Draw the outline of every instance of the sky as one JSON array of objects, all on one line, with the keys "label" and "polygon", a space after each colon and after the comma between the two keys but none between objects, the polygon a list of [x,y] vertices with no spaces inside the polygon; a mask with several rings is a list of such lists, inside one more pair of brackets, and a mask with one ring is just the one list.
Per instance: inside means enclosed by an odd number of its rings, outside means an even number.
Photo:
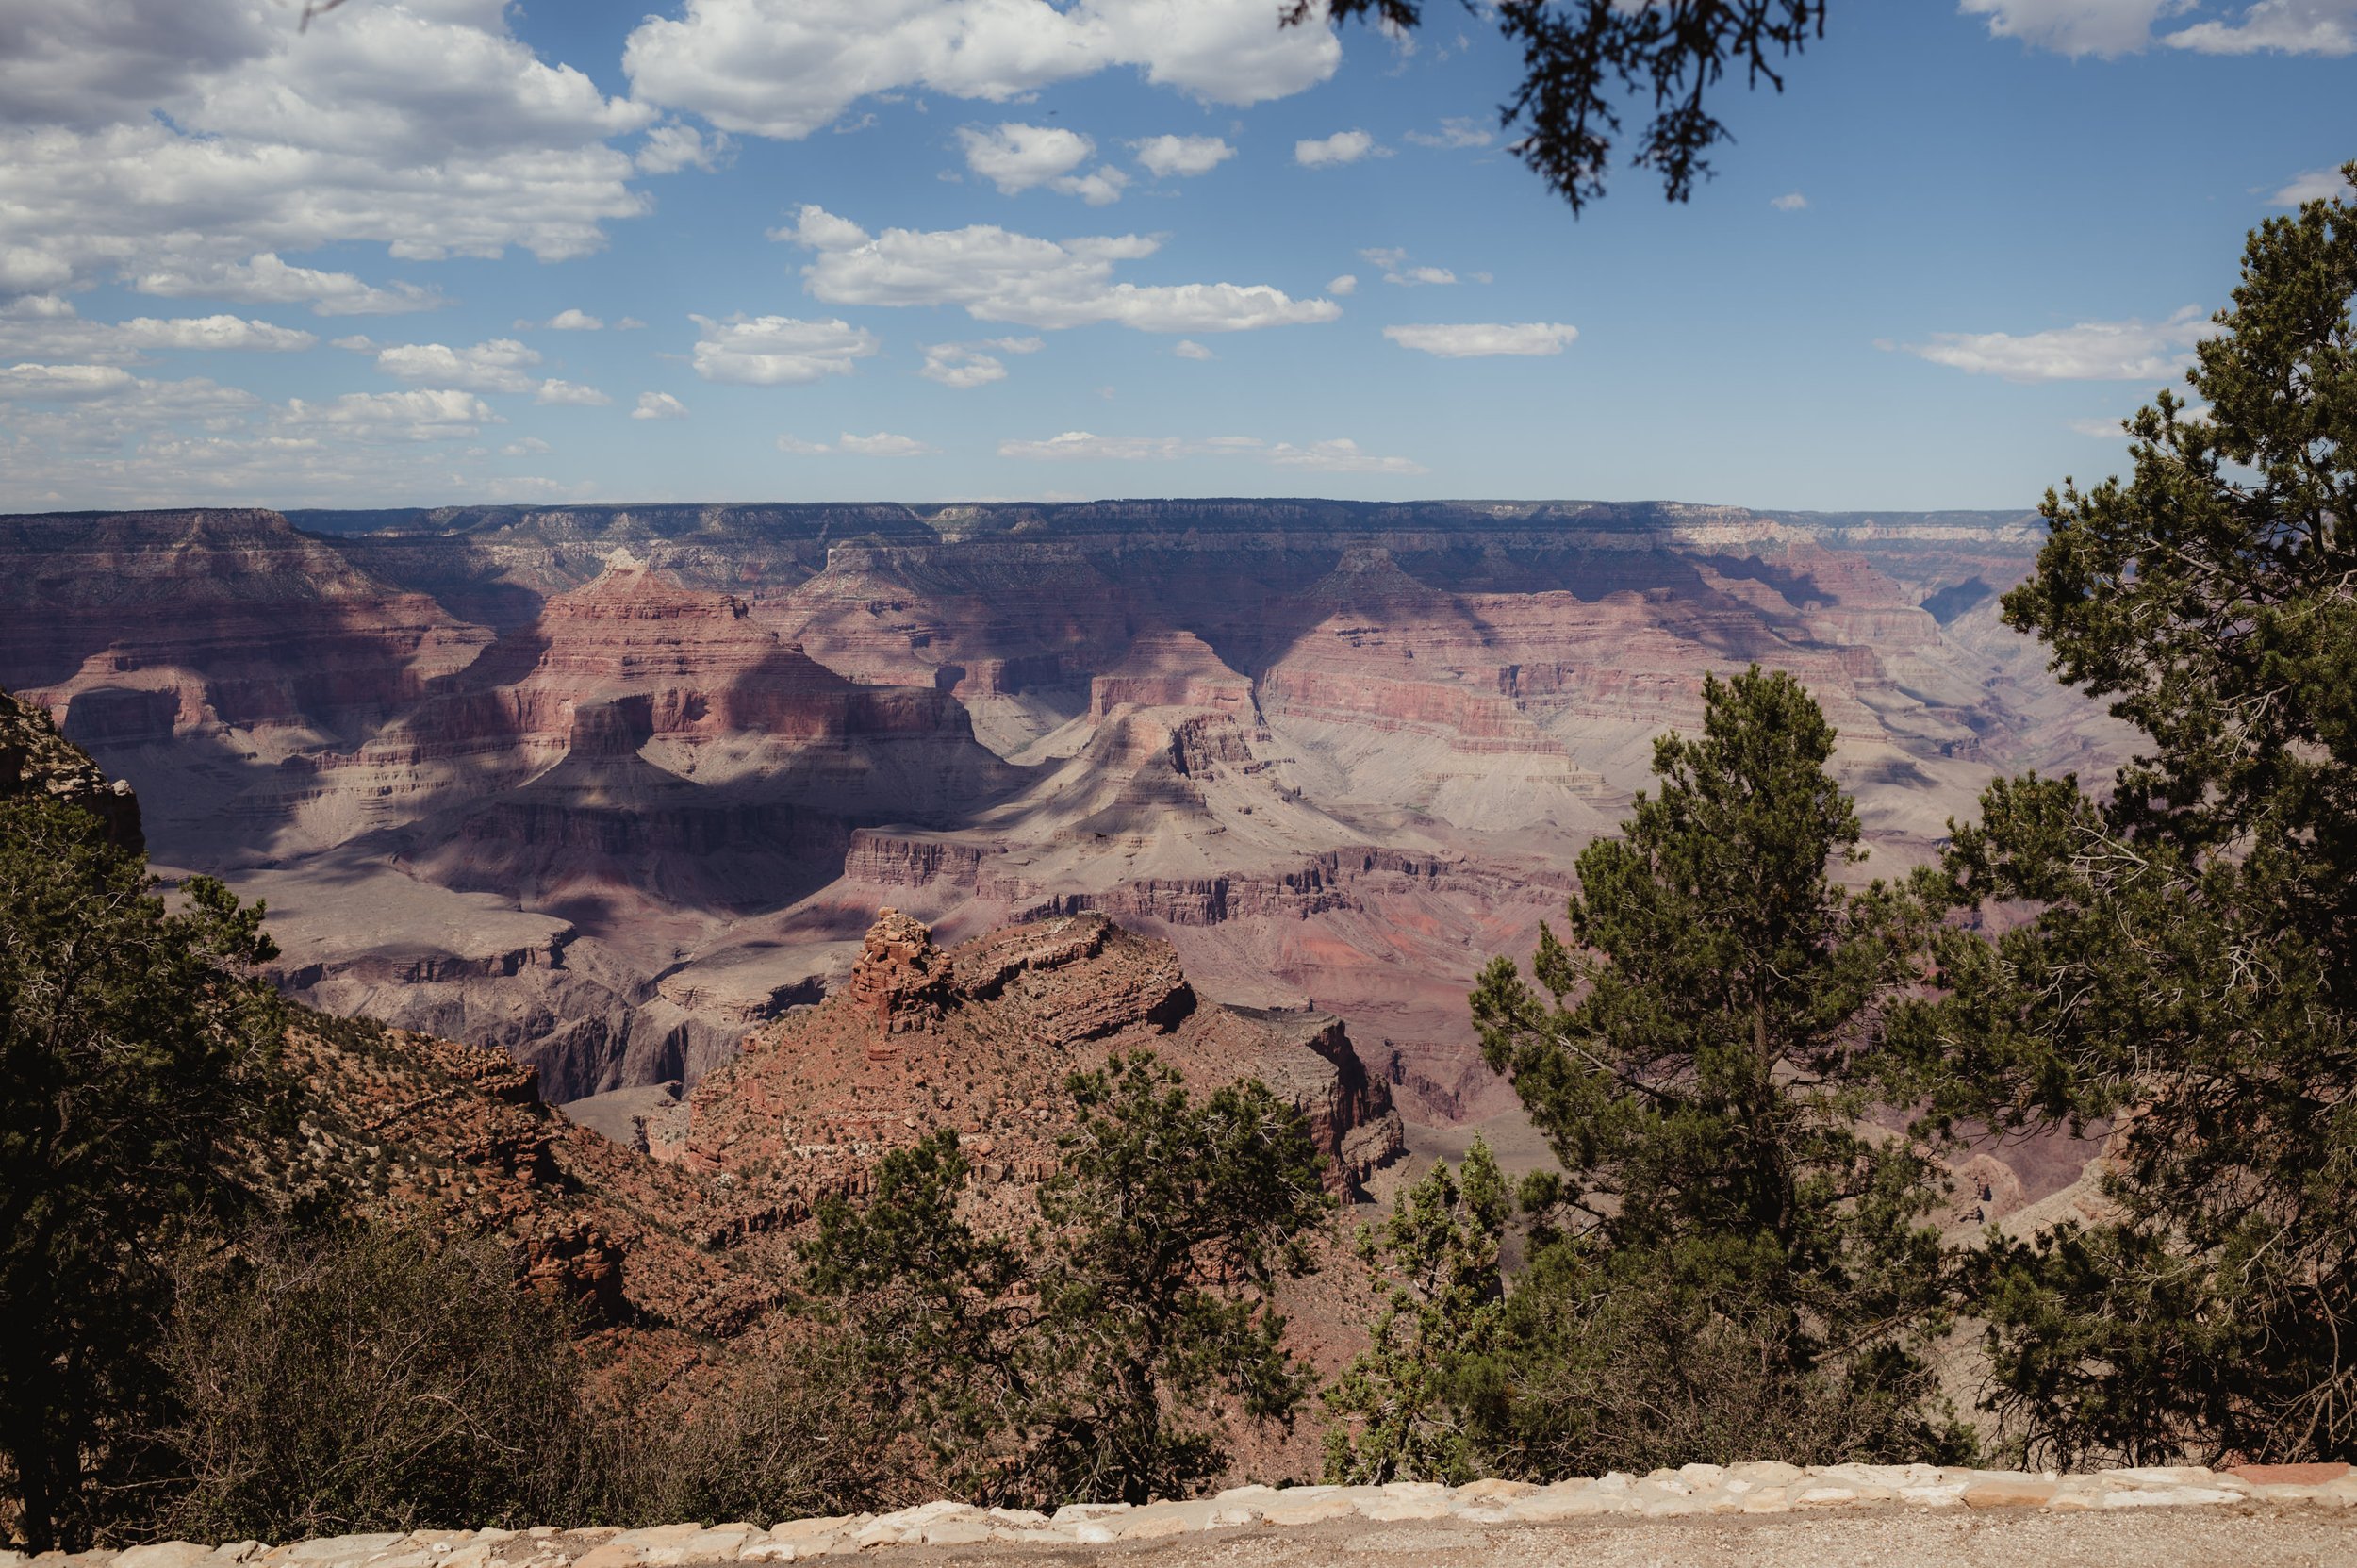
[{"label": "sky", "polygon": [[1277,0],[349,0],[301,26],[300,0],[0,0],[0,511],[163,505],[394,506],[495,503],[1045,500],[1184,495],[1646,499],[1830,510],[2031,507],[2048,486],[2121,470],[2120,419],[2175,382],[2233,287],[2245,231],[2333,189],[2357,146],[2357,0],[1836,0],[1824,38],[1788,64],[1784,93],[1723,83],[1718,176],[1674,206],[1646,171],[1616,168],[1607,198],[1576,217],[1512,156],[1497,117],[1519,66],[1484,7],[1428,0],[1419,31],[1276,25]]}]

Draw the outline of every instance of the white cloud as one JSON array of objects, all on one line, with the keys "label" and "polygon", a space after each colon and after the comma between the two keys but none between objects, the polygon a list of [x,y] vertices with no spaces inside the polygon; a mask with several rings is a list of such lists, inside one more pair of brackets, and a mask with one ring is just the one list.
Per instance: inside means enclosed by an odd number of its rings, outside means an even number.
[{"label": "white cloud", "polygon": [[1357,276],[1345,273],[1338,276],[1329,281],[1325,289],[1327,293],[1340,297],[1346,297],[1354,293],[1359,286]]},{"label": "white cloud", "polygon": [[129,280],[136,291],[158,297],[203,297],[248,303],[308,304],[314,314],[324,316],[400,314],[438,308],[447,303],[437,291],[401,281],[383,288],[368,285],[352,273],[321,271],[287,264],[274,253],[263,252],[243,262],[210,262],[171,266],[136,275]]},{"label": "white cloud", "polygon": [[782,453],[798,455],[813,455],[825,454],[832,450],[828,444],[802,441],[789,434],[782,434],[775,438],[775,447]]},{"label": "white cloud", "polygon": [[1796,190],[1780,195],[1772,199],[1770,204],[1775,210],[1787,212],[1805,210],[1809,205],[1804,193]]},{"label": "white cloud", "polygon": [[969,170],[992,181],[1001,193],[1014,194],[1064,175],[1094,155],[1095,147],[1090,138],[1065,128],[1007,123],[990,128],[962,127],[957,133]]},{"label": "white cloud", "polygon": [[21,363],[0,369],[0,402],[73,402],[108,397],[130,388],[137,381],[129,372],[118,367],[94,365],[52,365],[34,363]]},{"label": "white cloud", "polygon": [[2357,199],[2357,195],[2336,167],[2304,172],[2275,192],[2270,203],[2278,206],[2296,207],[2313,200]]},{"label": "white cloud", "polygon": [[1352,129],[1335,133],[1324,139],[1297,140],[1294,146],[1294,161],[1304,167],[1314,168],[1353,163],[1377,152],[1374,138],[1363,130]]},{"label": "white cloud", "polygon": [[1109,164],[1084,175],[1074,172],[1096,152],[1090,138],[1064,128],[1006,123],[991,128],[963,127],[957,133],[969,169],[990,181],[1005,195],[1042,186],[1081,198],[1090,206],[1104,206],[1119,200],[1129,177]]},{"label": "white cloud", "polygon": [[1198,361],[1210,361],[1217,357],[1213,352],[1206,347],[1190,339],[1182,339],[1171,350],[1175,356]]},{"label": "white cloud", "polygon": [[1323,472],[1373,472],[1414,475],[1429,472],[1428,469],[1407,458],[1380,456],[1363,452],[1353,439],[1339,438],[1310,443],[1303,448],[1281,442],[1268,450],[1266,459],[1272,466]]},{"label": "white cloud", "polygon": [[691,355],[696,374],[707,381],[753,386],[805,385],[832,375],[852,373],[854,360],[875,355],[882,345],[873,334],[837,319],[813,321],[776,316],[750,318],[736,315],[720,321],[695,315],[702,333]]},{"label": "white cloud", "polygon": [[230,315],[162,319],[142,317],[113,323],[83,320],[69,302],[55,296],[25,296],[0,309],[0,356],[107,363],[135,361],[156,351],[299,352],[314,347],[318,339],[310,333]]},{"label": "white cloud", "polygon": [[2218,330],[2199,307],[2189,306],[2156,323],[2135,321],[2085,322],[2027,335],[1934,333],[1927,343],[1904,345],[1907,351],[1928,360],[1976,374],[1993,374],[2016,382],[2105,379],[2135,380],[2172,379],[2192,363],[2192,346]]},{"label": "white cloud", "polygon": [[[1370,248],[1360,251],[1361,257],[1379,269],[1384,282],[1404,287],[1456,284],[1459,279],[1448,269],[1426,265],[1410,267],[1407,264],[1408,252],[1399,248]],[[1490,282],[1489,273],[1477,274],[1482,282]]]},{"label": "white cloud", "polygon": [[1439,132],[1408,131],[1404,139],[1420,146],[1446,149],[1470,149],[1489,146],[1495,140],[1494,131],[1480,121],[1471,117],[1451,117],[1442,119]]},{"label": "white cloud", "polygon": [[2213,17],[2156,35],[2156,25],[2197,9],[2197,0],[1960,0],[1963,13],[1986,17],[1991,36],[2018,38],[2026,43],[2073,57],[2111,57],[2141,51],[2153,42],[2203,54],[2245,54],[2265,51],[2340,57],[2357,51],[2357,0],[2260,0],[2241,8],[2233,21]]},{"label": "white cloud", "polygon": [[1044,440],[1005,440],[997,447],[999,456],[1027,460],[1059,462],[1073,461],[1157,462],[1203,457],[1255,460],[1270,467],[1315,471],[1420,474],[1430,470],[1409,459],[1369,454],[1347,437],[1298,445],[1282,442],[1272,444],[1253,437],[1218,437],[1197,439],[1174,437],[1114,437],[1072,430]]},{"label": "white cloud", "polygon": [[1046,0],[688,0],[678,18],[648,17],[627,39],[622,61],[636,101],[696,113],[725,130],[796,140],[818,130],[864,97],[918,88],[966,100],[1005,103],[1054,83],[1125,65],[1138,67],[1148,80],[1207,100],[1241,106],[1290,95],[1327,79],[1340,62],[1341,45],[1328,25],[1277,27],[1271,0],[1081,0],[1063,6]]},{"label": "white cloud", "polygon": [[927,358],[918,374],[953,388],[969,389],[1005,379],[1008,372],[997,354],[1026,355],[1038,352],[1045,344],[1038,337],[988,339],[977,342],[922,345]]},{"label": "white cloud", "polygon": [[2162,36],[2162,42],[2206,55],[2242,55],[2261,52],[2343,57],[2357,53],[2357,0],[2258,0],[2233,25],[2213,18]]},{"label": "white cloud", "polygon": [[1558,355],[1578,336],[1576,327],[1564,323],[1528,322],[1521,323],[1441,323],[1385,326],[1383,335],[1399,345],[1438,356],[1451,358],[1505,355],[1532,356]]},{"label": "white cloud", "polygon": [[513,458],[550,454],[553,450],[549,442],[535,437],[525,437],[503,446],[500,450],[501,456]]},{"label": "white cloud", "polygon": [[540,404],[576,406],[603,406],[612,404],[612,398],[597,388],[585,385],[552,378],[543,381],[536,391],[535,402]]},{"label": "white cloud", "polygon": [[847,432],[838,437],[837,451],[855,455],[884,457],[906,457],[930,454],[937,450],[923,442],[905,436],[882,432],[863,437]]},{"label": "white cloud", "polygon": [[1235,155],[1236,149],[1220,137],[1164,134],[1131,142],[1138,163],[1157,177],[1201,175]]},{"label": "white cloud", "polygon": [[560,331],[598,331],[603,329],[604,323],[601,319],[578,308],[568,308],[559,312],[543,324],[549,329]]},{"label": "white cloud", "polygon": [[519,340],[502,338],[458,350],[439,343],[390,345],[376,352],[377,368],[399,380],[435,383],[469,390],[511,393],[534,391],[540,382],[527,371],[540,362],[540,355]]},{"label": "white cloud", "polygon": [[698,128],[678,123],[668,123],[651,127],[634,159],[635,166],[642,174],[668,174],[691,166],[710,173],[733,148],[731,139],[719,133],[707,139]]},{"label": "white cloud", "polygon": [[335,242],[376,241],[403,258],[495,255],[519,244],[550,260],[597,249],[604,222],[643,212],[646,199],[629,187],[632,160],[608,140],[645,126],[655,111],[622,98],[607,99],[581,71],[545,63],[508,31],[505,7],[493,0],[375,0],[341,8],[333,25],[297,32],[281,8],[233,0],[59,0],[11,8],[0,51],[0,204],[16,244],[79,281],[112,272],[156,293],[238,299],[308,297],[320,310],[415,308],[422,300],[381,297],[345,274],[314,274],[309,295],[258,291],[305,280],[241,277],[236,269]]},{"label": "white cloud", "polygon": [[383,393],[350,393],[317,404],[302,399],[290,400],[279,421],[289,429],[321,431],[337,437],[370,441],[408,442],[470,438],[483,426],[503,422],[478,396],[455,388]]},{"label": "white cloud", "polygon": [[640,394],[635,407],[630,416],[633,420],[651,421],[684,418],[688,412],[685,406],[676,396],[668,393],[647,391]]},{"label": "white cloud", "polygon": [[1271,286],[1224,283],[1145,286],[1112,281],[1115,263],[1150,256],[1160,241],[1135,235],[1050,241],[983,224],[939,232],[891,228],[876,237],[816,206],[805,206],[792,228],[772,231],[772,238],[795,241],[816,253],[801,272],[811,294],[832,305],[961,305],[974,318],[1051,330],[1108,322],[1140,330],[1194,335],[1327,321],[1340,316],[1340,307],[1326,300],[1295,301]]}]

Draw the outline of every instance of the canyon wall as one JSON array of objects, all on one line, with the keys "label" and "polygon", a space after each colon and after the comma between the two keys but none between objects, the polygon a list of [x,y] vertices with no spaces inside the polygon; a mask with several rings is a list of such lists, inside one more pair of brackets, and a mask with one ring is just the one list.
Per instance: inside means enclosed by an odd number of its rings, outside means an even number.
[{"label": "canyon wall", "polygon": [[1528,952],[1540,920],[1559,913],[1578,850],[1624,816],[1660,731],[1697,723],[1703,676],[1756,662],[1796,672],[1824,704],[1881,873],[1923,861],[1989,778],[2023,767],[2102,777],[2123,750],[2117,725],[2045,676],[2041,651],[1999,625],[1995,597],[2027,571],[2042,530],[2032,515],[1827,516],[1663,504],[1232,501],[1011,505],[485,507],[359,515],[202,511],[0,518],[0,679],[138,790],[156,858],[269,899],[289,987],[322,1005],[498,1048],[536,1067],[552,1099],[706,1076],[733,1059],[743,1037],[843,984],[881,905],[900,907],[952,945],[1017,920],[1103,915],[1169,945],[1203,998],[1280,1018],[1333,1014],[1417,1118],[1483,1118],[1509,1098],[1478,1062],[1462,994],[1490,954]]}]

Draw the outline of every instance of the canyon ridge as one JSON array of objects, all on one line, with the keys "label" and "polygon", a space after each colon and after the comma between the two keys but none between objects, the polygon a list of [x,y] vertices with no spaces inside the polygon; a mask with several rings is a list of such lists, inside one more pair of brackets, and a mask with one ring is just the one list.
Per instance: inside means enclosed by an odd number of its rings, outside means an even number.
[{"label": "canyon ridge", "polygon": [[[2042,647],[2001,625],[1996,598],[2028,571],[2044,529],[2031,513],[1796,514],[1695,505],[1478,502],[1384,504],[1302,500],[1060,504],[482,507],[374,513],[200,510],[0,517],[0,680],[134,790],[158,870],[213,873],[269,904],[287,989],[318,1007],[503,1050],[538,1071],[538,1093],[622,1137],[675,1136],[694,1159],[723,1133],[689,1128],[679,1096],[852,979],[882,906],[924,923],[945,949],[1021,921],[1100,916],[1170,949],[1215,1016],[1364,1062],[1420,1138],[1507,1114],[1512,1095],[1481,1065],[1463,994],[1492,954],[1527,956],[1541,919],[1559,916],[1579,849],[1625,815],[1660,732],[1698,724],[1704,676],[1761,662],[1804,680],[1841,734],[1837,774],[1857,799],[1877,876],[1924,862],[1990,777],[2025,768],[2104,778],[2128,751],[2124,729],[2046,676]],[[2069,1172],[1995,1172],[1999,1209],[2035,1200]]]}]

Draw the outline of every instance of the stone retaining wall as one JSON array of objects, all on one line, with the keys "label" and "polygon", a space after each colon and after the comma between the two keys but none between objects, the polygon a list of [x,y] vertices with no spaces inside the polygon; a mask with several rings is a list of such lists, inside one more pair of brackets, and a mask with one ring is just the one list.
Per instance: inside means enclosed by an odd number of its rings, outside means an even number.
[{"label": "stone retaining wall", "polygon": [[1240,1487],[1209,1498],[1146,1504],[1074,1504],[1047,1514],[938,1501],[885,1514],[787,1521],[766,1529],[752,1523],[675,1525],[635,1529],[431,1530],[343,1536],[275,1546],[248,1542],[211,1546],[174,1542],[74,1555],[0,1552],[0,1568],[675,1568],[719,1562],[779,1563],[892,1546],[1099,1545],[1201,1532],[1304,1526],[1330,1520],[1540,1524],[1584,1518],[1945,1510],[2067,1511],[2180,1508],[2256,1510],[2302,1506],[2357,1510],[2357,1477],[2347,1464],[2247,1467],[2223,1473],[2190,1467],[2153,1467],[2065,1476],[1914,1466],[1839,1465],[1812,1468],[1760,1462],[1568,1480],[1546,1486],[1491,1479],[1455,1488],[1421,1482],[1362,1487]]}]

